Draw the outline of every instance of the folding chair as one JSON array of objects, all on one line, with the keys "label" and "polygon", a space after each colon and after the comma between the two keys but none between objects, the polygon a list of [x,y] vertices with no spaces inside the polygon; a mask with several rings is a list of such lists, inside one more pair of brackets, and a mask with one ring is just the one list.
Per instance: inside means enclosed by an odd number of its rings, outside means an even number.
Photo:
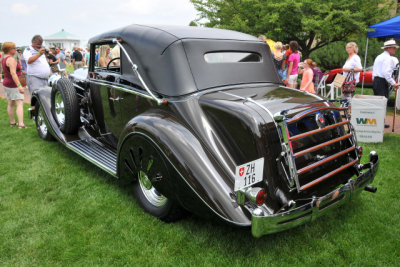
[{"label": "folding chair", "polygon": [[328,77],[328,75],[324,75],[318,83],[318,85],[316,87],[316,94],[321,94],[319,95],[323,96],[325,95],[326,85],[326,81]]},{"label": "folding chair", "polygon": [[343,85],[345,78],[345,76],[337,74],[334,80],[331,84],[327,84],[327,85],[330,89],[329,92],[326,93],[325,97],[330,97],[331,100],[335,100],[335,94],[338,99],[341,95],[341,86]]}]

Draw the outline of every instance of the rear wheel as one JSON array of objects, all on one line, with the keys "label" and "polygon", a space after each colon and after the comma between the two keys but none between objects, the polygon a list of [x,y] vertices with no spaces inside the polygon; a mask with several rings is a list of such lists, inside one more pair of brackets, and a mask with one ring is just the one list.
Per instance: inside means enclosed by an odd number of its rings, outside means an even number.
[{"label": "rear wheel", "polygon": [[67,79],[61,78],[53,85],[51,95],[51,103],[52,105],[51,110],[54,117],[62,132],[66,134],[72,134],[76,133],[80,125],[80,118],[78,100],[75,90],[71,82]]},{"label": "rear wheel", "polygon": [[43,109],[40,104],[36,104],[35,109],[37,111],[37,115],[35,116],[35,120],[36,128],[38,132],[39,137],[44,140],[49,141],[53,141],[54,139],[54,137],[50,134],[48,125],[47,124],[45,120],[45,115]]},{"label": "rear wheel", "polygon": [[137,136],[135,139],[134,146],[129,146],[127,149],[125,163],[132,171],[137,178],[134,182],[133,187],[134,194],[140,206],[148,213],[166,222],[170,222],[178,220],[182,218],[184,214],[183,210],[177,205],[158,191],[152,184],[163,179],[168,179],[169,175],[168,168],[163,156],[154,145],[154,144],[141,136]]}]

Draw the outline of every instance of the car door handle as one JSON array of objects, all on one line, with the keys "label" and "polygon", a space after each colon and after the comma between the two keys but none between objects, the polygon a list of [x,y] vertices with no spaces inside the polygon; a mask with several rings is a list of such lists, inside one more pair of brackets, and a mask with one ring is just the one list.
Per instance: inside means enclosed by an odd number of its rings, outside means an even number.
[{"label": "car door handle", "polygon": [[114,101],[112,102],[119,101],[123,100],[123,98],[122,98],[118,96],[119,97],[113,98],[114,97],[109,97],[109,100]]}]

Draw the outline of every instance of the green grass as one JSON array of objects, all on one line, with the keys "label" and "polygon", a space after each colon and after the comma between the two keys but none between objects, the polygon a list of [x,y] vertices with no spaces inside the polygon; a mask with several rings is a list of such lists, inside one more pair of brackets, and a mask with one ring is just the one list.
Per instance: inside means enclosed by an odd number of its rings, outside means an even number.
[{"label": "green grass", "polygon": [[68,74],[74,71],[73,66],[73,65],[74,64],[70,63],[66,65],[66,70],[67,74]]},{"label": "green grass", "polygon": [[26,119],[30,129],[9,128],[5,100],[0,99],[0,266],[49,266],[68,265],[91,266],[95,265],[110,266],[119,265],[138,266],[289,266],[349,265],[364,266],[398,266],[400,261],[400,206],[399,202],[400,170],[398,163],[400,156],[400,134],[385,134],[384,142],[379,144],[364,144],[365,155],[372,149],[378,150],[381,160],[380,169],[373,184],[379,188],[376,194],[365,192],[345,205],[309,224],[258,239],[253,238],[249,229],[240,229],[222,223],[203,220],[192,216],[176,223],[166,224],[144,213],[135,201],[129,188],[118,185],[113,178],[56,142],[45,142],[39,138],[32,122]]}]

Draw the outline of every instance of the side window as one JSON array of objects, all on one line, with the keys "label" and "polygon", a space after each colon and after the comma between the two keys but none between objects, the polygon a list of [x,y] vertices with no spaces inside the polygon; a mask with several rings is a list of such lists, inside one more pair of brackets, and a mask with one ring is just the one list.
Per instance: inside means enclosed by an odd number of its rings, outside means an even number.
[{"label": "side window", "polygon": [[121,72],[121,56],[120,49],[119,45],[113,44],[96,44],[95,47],[95,71],[105,71],[119,73]]}]

